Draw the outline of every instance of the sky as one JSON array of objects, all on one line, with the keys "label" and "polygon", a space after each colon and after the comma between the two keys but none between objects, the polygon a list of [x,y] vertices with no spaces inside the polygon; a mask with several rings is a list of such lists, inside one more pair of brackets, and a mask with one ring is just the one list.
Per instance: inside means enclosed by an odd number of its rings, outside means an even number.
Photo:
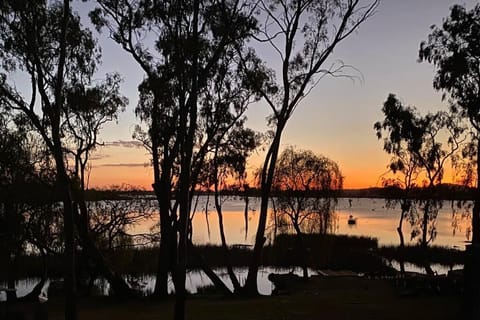
[{"label": "sky", "polygon": [[[382,142],[377,140],[373,127],[374,123],[383,119],[381,108],[389,93],[395,93],[406,105],[414,105],[423,113],[446,108],[439,93],[432,88],[432,81],[435,71],[431,64],[417,62],[420,42],[427,39],[432,24],[441,25],[443,18],[447,16],[452,5],[458,3],[470,9],[479,1],[427,0],[382,0],[374,16],[361,25],[358,31],[338,45],[330,62],[338,60],[353,66],[361,72],[361,76],[354,80],[346,78],[324,78],[296,109],[285,130],[282,140],[282,147],[294,146],[300,149],[308,149],[328,157],[338,163],[345,177],[344,188],[367,188],[381,185],[380,176],[386,172],[389,156],[382,150]],[[99,77],[107,72],[119,72],[123,77],[122,93],[130,99],[127,110],[120,116],[118,122],[106,125],[100,136],[105,145],[96,152],[89,181],[89,187],[104,188],[113,185],[127,184],[151,189],[152,175],[147,151],[131,143],[134,126],[139,123],[134,114],[134,109],[138,100],[137,87],[144,75],[131,58],[127,55],[105,34],[99,34],[99,41],[103,54],[103,62],[98,73]],[[261,102],[251,106],[247,114],[249,128],[263,132],[267,130],[266,119],[270,110]],[[256,169],[262,162],[264,153],[257,153],[249,159],[248,169]],[[278,58],[260,47],[256,50],[272,67]]]}]

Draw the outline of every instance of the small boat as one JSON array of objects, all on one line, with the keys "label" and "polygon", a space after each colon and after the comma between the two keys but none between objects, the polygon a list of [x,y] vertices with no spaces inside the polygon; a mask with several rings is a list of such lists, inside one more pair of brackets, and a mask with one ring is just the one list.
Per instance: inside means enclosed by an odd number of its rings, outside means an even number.
[{"label": "small boat", "polygon": [[348,223],[349,225],[353,225],[356,224],[357,218],[354,218],[353,215],[350,215],[348,219]]}]

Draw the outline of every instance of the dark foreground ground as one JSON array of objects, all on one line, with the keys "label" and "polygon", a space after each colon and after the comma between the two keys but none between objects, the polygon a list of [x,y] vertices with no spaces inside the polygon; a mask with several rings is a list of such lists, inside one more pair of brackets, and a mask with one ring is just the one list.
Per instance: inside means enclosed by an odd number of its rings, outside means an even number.
[{"label": "dark foreground ground", "polygon": [[[253,319],[276,319],[280,320],[295,319],[370,319],[395,319],[410,320],[419,319],[423,320],[434,319],[460,319],[461,301],[459,295],[441,295],[433,293],[419,292],[405,296],[387,280],[376,280],[352,277],[316,277],[303,287],[292,294],[250,299],[229,299],[213,296],[191,296],[187,303],[187,319],[209,320],[240,319],[244,320]],[[86,300],[80,300],[78,304],[80,320],[112,319],[116,320],[151,319],[172,319],[173,301],[158,302],[146,301],[116,302],[107,298],[93,298]],[[55,299],[48,304],[49,319],[63,319],[62,301]]]}]

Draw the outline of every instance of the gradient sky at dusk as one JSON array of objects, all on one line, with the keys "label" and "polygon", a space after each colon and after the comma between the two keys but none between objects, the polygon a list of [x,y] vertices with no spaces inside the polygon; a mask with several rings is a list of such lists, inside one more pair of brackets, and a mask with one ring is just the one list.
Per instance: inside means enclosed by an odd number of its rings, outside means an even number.
[{"label": "gradient sky at dusk", "polygon": [[[390,92],[397,94],[404,103],[415,106],[423,113],[445,107],[441,100],[441,95],[432,89],[433,68],[430,64],[417,62],[419,43],[427,38],[432,24],[440,25],[449,12],[449,8],[455,3],[464,4],[470,10],[478,1],[430,0],[382,0],[375,15],[362,25],[358,31],[339,45],[334,53],[333,60],[339,60],[360,70],[364,81],[342,78],[324,78],[296,110],[283,135],[282,146],[290,145],[320,153],[338,162],[345,176],[345,188],[357,188],[378,186],[380,174],[385,172],[389,157],[382,151],[382,143],[376,139],[372,124],[382,119],[381,107]],[[140,147],[127,143],[108,143],[96,153],[90,180],[90,187],[103,187],[115,184],[126,183],[150,188],[152,179],[148,153]],[[133,111],[137,102],[137,87],[143,76],[136,64],[112,41],[103,34],[99,36],[103,54],[103,63],[98,74],[117,71],[125,78],[121,91],[129,98],[130,102],[126,112],[120,116],[118,124],[110,124],[102,130],[101,139],[105,142],[132,141],[133,126],[138,123]],[[267,130],[265,118],[269,110],[263,102],[252,106],[248,112],[248,125],[256,130],[263,131]],[[256,154],[250,161],[250,168],[259,167],[264,154]],[[267,55],[262,57],[274,66],[277,57]],[[263,51],[260,47],[256,50],[261,56]]]}]

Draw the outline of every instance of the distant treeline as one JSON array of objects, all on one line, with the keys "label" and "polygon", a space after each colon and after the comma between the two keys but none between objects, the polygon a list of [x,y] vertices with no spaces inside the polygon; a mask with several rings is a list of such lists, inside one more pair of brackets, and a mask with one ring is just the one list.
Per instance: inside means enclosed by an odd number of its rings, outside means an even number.
[{"label": "distant treeline", "polygon": [[[371,187],[373,188],[355,189],[350,189],[323,191],[295,191],[295,193],[299,193],[306,196],[315,197],[354,198],[375,198],[398,199],[405,197],[405,193],[403,189],[396,187]],[[459,200],[475,200],[475,188],[454,184],[441,184],[432,189],[422,188],[413,188],[409,193],[409,198],[426,199]],[[103,190],[91,189],[87,191],[87,197],[89,200],[112,199],[125,199],[133,196],[144,197],[154,197],[153,191],[139,190]],[[225,190],[221,191],[222,195],[226,195],[245,197],[260,197],[260,189],[256,188],[252,188],[247,191],[231,190]],[[273,191],[270,196],[275,197],[282,192],[290,192],[288,191]],[[211,192],[206,191],[197,191],[201,195],[206,195]]]},{"label": "distant treeline", "polygon": [[[58,188],[52,185],[36,183],[14,185],[10,188],[0,190],[0,202],[4,202],[5,199],[21,202],[40,202],[42,203],[56,201],[60,201],[59,196]],[[304,192],[298,191],[295,192],[306,196],[315,197],[358,198],[373,198],[400,199],[404,197],[404,190],[397,187],[371,187],[373,188],[336,190],[319,192],[313,191]],[[454,184],[441,184],[432,189],[422,188],[413,188],[409,193],[409,198],[422,199],[465,200],[475,200],[475,188]],[[87,200],[91,201],[102,200],[125,200],[135,198],[155,198],[153,191],[144,190],[132,187],[127,188],[115,187],[110,189],[88,189],[85,195]],[[221,193],[226,196],[255,197],[260,197],[260,189],[252,188],[247,191],[229,190],[223,190]],[[272,192],[272,197],[278,196],[282,192],[287,192],[289,191]],[[198,191],[198,195],[208,195],[209,191]]]}]

